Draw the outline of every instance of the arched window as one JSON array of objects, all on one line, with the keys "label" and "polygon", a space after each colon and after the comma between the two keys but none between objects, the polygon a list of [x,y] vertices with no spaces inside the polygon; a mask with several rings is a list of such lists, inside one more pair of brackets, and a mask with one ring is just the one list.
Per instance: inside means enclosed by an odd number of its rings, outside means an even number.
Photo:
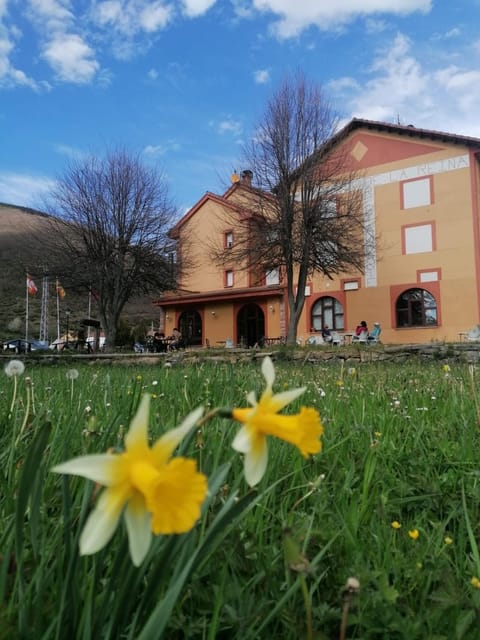
[{"label": "arched window", "polygon": [[397,327],[434,326],[438,324],[437,315],[437,305],[434,296],[426,290],[418,288],[412,288],[402,293],[398,298],[396,304],[396,319]]},{"label": "arched window", "polygon": [[326,296],[318,299],[312,307],[311,312],[311,326],[313,330],[320,331],[324,325],[328,325],[330,329],[341,331],[344,329],[344,314],[342,304],[336,299],[332,297]]}]

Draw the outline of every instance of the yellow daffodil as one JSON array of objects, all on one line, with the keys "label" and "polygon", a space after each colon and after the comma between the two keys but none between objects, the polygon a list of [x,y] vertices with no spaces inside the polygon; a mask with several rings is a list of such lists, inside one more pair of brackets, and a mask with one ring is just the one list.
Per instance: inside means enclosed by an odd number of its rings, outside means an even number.
[{"label": "yellow daffodil", "polygon": [[409,530],[408,533],[409,537],[413,540],[417,540],[419,537],[419,531],[416,529],[411,529],[413,530]]},{"label": "yellow daffodil", "polygon": [[183,438],[193,427],[202,414],[204,408],[199,408],[188,415],[180,426],[165,433],[150,448],[147,435],[150,403],[150,395],[144,395],[125,438],[125,451],[119,454],[111,453],[78,457],[54,467],[53,472],[82,476],[106,487],[89,517],[80,537],[80,554],[85,555],[96,553],[109,542],[123,513],[129,540],[130,555],[135,566],[139,566],[148,552],[153,534],[176,534],[186,532],[193,528],[200,515],[200,509],[207,492],[207,478],[196,470],[196,461],[181,457],[171,457],[174,450]]},{"label": "yellow daffodil", "polygon": [[246,481],[251,486],[255,486],[262,478],[266,469],[268,459],[267,444],[267,436],[275,436],[296,446],[304,457],[320,451],[322,446],[320,439],[323,429],[318,412],[312,408],[301,407],[300,413],[293,415],[277,415],[283,408],[304,393],[305,387],[282,392],[274,395],[272,389],[275,378],[274,366],[271,359],[267,355],[262,364],[262,372],[266,381],[266,387],[258,403],[254,391],[247,395],[247,399],[252,408],[233,409],[231,414],[233,418],[244,424],[236,435],[232,445],[234,449],[245,455],[244,468]]}]

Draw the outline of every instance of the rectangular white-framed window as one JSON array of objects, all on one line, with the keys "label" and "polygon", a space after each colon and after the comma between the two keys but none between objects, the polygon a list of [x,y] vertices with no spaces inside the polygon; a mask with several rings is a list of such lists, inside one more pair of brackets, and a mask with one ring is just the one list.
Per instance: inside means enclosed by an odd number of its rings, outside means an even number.
[{"label": "rectangular white-framed window", "polygon": [[426,271],[420,271],[418,274],[418,280],[420,283],[435,282],[439,280],[440,279],[439,274],[439,269],[434,269],[436,270]]},{"label": "rectangular white-framed window", "polygon": [[226,271],[225,272],[225,287],[233,287],[234,281],[234,274],[233,270],[228,270]]},{"label": "rectangular white-framed window", "polygon": [[402,209],[408,209],[431,205],[433,200],[432,194],[433,190],[432,177],[425,177],[407,181],[401,183],[402,193]]},{"label": "rectangular white-framed window", "polygon": [[358,280],[354,280],[352,281],[344,281],[343,286],[344,291],[348,291],[357,290],[359,289],[359,284]]},{"label": "rectangular white-framed window", "polygon": [[265,273],[265,280],[266,286],[274,285],[278,285],[280,282],[279,270],[278,268],[274,268],[274,269],[267,270]]},{"label": "rectangular white-framed window", "polygon": [[230,231],[225,233],[225,247],[228,248],[232,248],[233,246],[233,232]]},{"label": "rectangular white-framed window", "polygon": [[406,226],[402,228],[403,234],[403,254],[411,254],[431,252],[435,250],[434,225],[431,223],[430,223],[411,226]]}]

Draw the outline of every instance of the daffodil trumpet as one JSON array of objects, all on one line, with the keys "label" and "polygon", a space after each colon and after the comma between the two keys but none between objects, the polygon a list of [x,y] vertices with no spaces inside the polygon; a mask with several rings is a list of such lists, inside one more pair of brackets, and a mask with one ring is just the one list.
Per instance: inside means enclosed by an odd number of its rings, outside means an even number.
[{"label": "daffodil trumpet", "polygon": [[172,457],[175,448],[197,423],[203,413],[202,406],[192,411],[178,427],[166,432],[150,447],[148,441],[148,427],[150,403],[150,396],[146,394],[142,398],[125,439],[125,451],[121,453],[111,453],[78,457],[54,467],[53,472],[82,476],[104,486],[94,509],[88,518],[80,537],[80,555],[95,554],[109,542],[123,514],[128,536],[130,553],[134,566],[140,566],[151,545],[152,535],[185,533],[192,529],[200,516],[201,506],[207,494],[207,477],[197,470],[196,461],[181,456]]},{"label": "daffodil trumpet", "polygon": [[320,438],[323,433],[323,429],[318,411],[312,408],[301,407],[299,414],[289,415],[278,414],[281,410],[304,393],[305,387],[274,394],[273,387],[275,376],[274,364],[268,355],[262,362],[262,372],[266,382],[266,387],[258,401],[254,392],[248,394],[247,399],[251,407],[247,408],[235,408],[231,410],[220,410],[219,415],[225,415],[229,412],[230,416],[243,425],[235,436],[232,446],[237,451],[244,454],[244,472],[247,483],[253,487],[260,481],[264,474],[268,463],[267,436],[273,436],[296,446],[302,455],[307,458],[311,455],[321,451],[322,444]]}]

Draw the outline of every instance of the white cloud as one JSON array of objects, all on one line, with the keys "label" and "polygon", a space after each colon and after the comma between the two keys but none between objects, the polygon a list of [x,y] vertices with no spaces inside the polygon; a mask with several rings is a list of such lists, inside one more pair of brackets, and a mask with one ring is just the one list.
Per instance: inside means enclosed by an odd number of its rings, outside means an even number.
[{"label": "white cloud", "polygon": [[480,137],[480,122],[477,117],[480,107],[480,72],[473,58],[470,63],[472,68],[451,65],[434,67],[429,58],[422,62],[414,55],[412,42],[400,33],[395,39],[390,49],[378,51],[369,72],[373,77],[365,82],[348,77],[330,83],[329,88],[333,95],[341,100],[352,116],[383,121],[400,121],[407,124],[411,123],[418,127]]},{"label": "white cloud", "polygon": [[61,33],[56,36],[46,44],[43,52],[43,56],[54,70],[59,78],[64,81],[81,84],[90,83],[99,69],[99,63],[95,60],[93,51],[83,40],[80,36],[73,34]]},{"label": "white cloud", "polygon": [[86,157],[86,153],[79,149],[65,144],[60,143],[54,145],[55,150],[60,154],[72,159],[77,160]]},{"label": "white cloud", "polygon": [[106,0],[96,4],[92,14],[92,19],[98,26],[107,27],[115,32],[131,37],[143,32],[152,33],[164,29],[171,21],[174,15],[173,6],[161,0],[153,2],[146,0]]},{"label": "white cloud", "polygon": [[211,121],[209,125],[222,135],[229,133],[236,135],[240,135],[242,131],[242,124],[232,118],[227,118],[218,122]]},{"label": "white cloud", "polygon": [[187,16],[192,18],[202,15],[208,11],[216,2],[216,0],[182,0],[183,9],[183,13]]},{"label": "white cloud", "polygon": [[157,157],[162,156],[171,151],[177,151],[180,149],[180,145],[174,140],[168,140],[165,144],[161,145],[148,145],[143,149],[143,153],[147,156],[152,157]]},{"label": "white cloud", "polygon": [[[39,89],[39,85],[23,71],[15,67],[11,62],[10,57],[14,49],[14,42],[20,35],[19,31],[15,27],[8,30],[0,21],[0,87],[7,87],[20,86],[29,87],[35,90]],[[2,5],[0,0],[0,20],[7,4]]]},{"label": "white cloud", "polygon": [[348,23],[357,18],[380,14],[406,15],[415,11],[428,12],[432,5],[432,0],[398,0],[394,2],[386,0],[338,0],[331,2],[316,0],[297,0],[293,2],[289,0],[253,0],[254,7],[261,12],[272,13],[280,18],[272,24],[272,29],[275,35],[282,39],[294,37],[310,26],[314,25],[323,30],[333,29]]},{"label": "white cloud", "polygon": [[172,16],[172,11],[170,7],[166,7],[160,2],[155,2],[153,3],[148,3],[140,12],[138,21],[141,28],[147,32],[154,32],[167,26]]},{"label": "white cloud", "polygon": [[54,181],[46,177],[27,175],[29,174],[4,173],[0,173],[0,200],[4,203],[41,209],[43,203],[45,198],[54,185]]},{"label": "white cloud", "polygon": [[265,69],[263,70],[258,70],[254,71],[254,79],[256,84],[264,84],[269,82],[270,80],[270,74],[269,70]]},{"label": "white cloud", "polygon": [[148,77],[152,80],[156,80],[158,77],[158,72],[156,69],[152,68],[147,73]]}]

